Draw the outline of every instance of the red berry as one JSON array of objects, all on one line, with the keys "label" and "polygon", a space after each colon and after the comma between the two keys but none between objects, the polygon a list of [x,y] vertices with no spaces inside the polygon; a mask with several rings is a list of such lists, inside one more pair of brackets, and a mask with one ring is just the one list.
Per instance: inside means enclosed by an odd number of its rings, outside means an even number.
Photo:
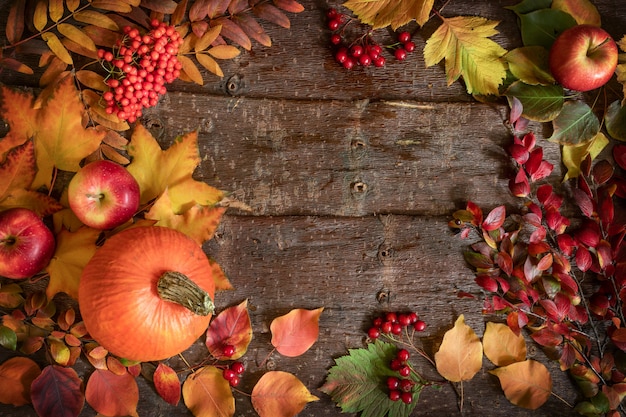
[{"label": "red berry", "polygon": [[410,367],[406,365],[404,366],[402,366],[398,371],[399,375],[403,377],[407,377],[410,375],[411,371]]},{"label": "red berry", "polygon": [[332,8],[331,8],[327,10],[326,15],[328,19],[333,19],[337,18],[339,14],[336,9]]},{"label": "red berry", "polygon": [[404,366],[401,361],[396,358],[395,358],[391,360],[389,368],[394,371],[398,371]]},{"label": "red berry", "polygon": [[332,19],[328,21],[328,27],[329,29],[334,31],[338,29],[341,25],[341,21],[338,19]]},{"label": "red berry", "polygon": [[227,357],[232,357],[235,353],[236,349],[235,346],[231,345],[225,345],[223,348],[223,355]]},{"label": "red berry", "polygon": [[363,66],[368,66],[372,63],[372,59],[369,55],[365,54],[364,54],[359,57],[359,64],[361,64]]},{"label": "red berry", "polygon": [[395,50],[394,55],[397,60],[402,61],[405,59],[406,59],[407,53],[407,51],[403,48],[399,48]]},{"label": "red berry", "polygon": [[385,57],[383,56],[378,56],[377,58],[373,59],[373,64],[377,67],[382,67],[385,65],[386,61]]},{"label": "red berry", "polygon": [[373,326],[379,328],[382,326],[383,320],[381,317],[378,317],[373,320]]},{"label": "red berry", "polygon": [[405,349],[400,349],[398,352],[396,357],[400,360],[404,362],[405,362],[409,359],[410,355],[409,351]]},{"label": "red berry", "polygon": [[397,314],[393,312],[390,312],[386,313],[386,320],[392,323],[398,322],[397,321]]},{"label": "red berry", "polygon": [[425,322],[421,320],[419,320],[415,322],[414,327],[415,330],[420,332],[425,330],[427,326]]},{"label": "red berry", "polygon": [[339,45],[340,44],[342,40],[340,35],[338,34],[333,34],[330,39],[331,44],[335,45]]},{"label": "red berry", "polygon": [[409,392],[412,391],[414,384],[410,379],[403,379],[399,381],[399,385],[398,387],[401,391],[405,392]]},{"label": "red berry", "polygon": [[379,336],[380,338],[380,331],[378,328],[374,327],[373,327],[368,330],[368,337],[371,339],[377,339]]},{"label": "red berry", "polygon": [[349,57],[342,63],[342,64],[344,68],[349,70],[353,68],[355,64],[355,60]]},{"label": "red berry", "polygon": [[403,403],[407,404],[411,404],[413,400],[413,396],[412,393],[408,392],[402,392],[401,395],[400,399],[401,399]]},{"label": "red berry", "polygon": [[415,49],[415,43],[411,41],[407,41],[409,42],[404,43],[404,49],[409,53],[414,51]]},{"label": "red berry", "polygon": [[230,365],[230,369],[234,371],[236,374],[240,375],[244,373],[245,369],[243,363],[239,362],[234,362]]},{"label": "red berry", "polygon": [[405,43],[411,40],[411,34],[405,30],[398,35],[398,41],[401,43]]},{"label": "red berry", "polygon": [[342,48],[338,50],[335,55],[335,58],[338,63],[343,64],[348,58],[348,56],[346,48]]},{"label": "red berry", "polygon": [[230,385],[230,386],[235,387],[239,385],[240,381],[240,380],[239,376],[235,375],[230,379],[228,381]]},{"label": "red berry", "polygon": [[397,390],[393,390],[389,392],[389,399],[392,401],[397,401],[401,399],[401,392]]},{"label": "red berry", "polygon": [[398,317],[398,319],[399,323],[403,326],[408,326],[410,323],[411,325],[411,320],[408,314],[400,314]]},{"label": "red berry", "polygon": [[392,322],[388,321],[386,321],[382,324],[381,329],[381,331],[384,333],[391,333],[393,325]]},{"label": "red berry", "polygon": [[393,390],[397,390],[400,385],[400,381],[397,377],[389,376],[387,379],[387,386],[390,391]]},{"label": "red berry", "polygon": [[400,335],[402,332],[402,325],[398,323],[394,323],[392,326],[391,333],[395,335]]},{"label": "red berry", "polygon": [[236,378],[236,373],[232,370],[228,368],[227,368],[223,370],[223,377],[228,381],[232,380],[235,376]]},{"label": "red berry", "polygon": [[410,313],[409,313],[411,324],[414,324],[419,318],[417,313],[413,312],[412,312]]},{"label": "red berry", "polygon": [[350,49],[350,53],[353,57],[357,58],[363,55],[364,49],[361,45],[353,45]]}]

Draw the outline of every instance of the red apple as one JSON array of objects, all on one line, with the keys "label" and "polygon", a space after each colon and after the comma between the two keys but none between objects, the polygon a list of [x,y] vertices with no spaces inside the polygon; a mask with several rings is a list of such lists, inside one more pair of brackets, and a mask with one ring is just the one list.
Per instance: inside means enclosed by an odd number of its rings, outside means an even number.
[{"label": "red apple", "polygon": [[68,187],[68,197],[70,208],[82,223],[90,227],[101,230],[114,228],[130,220],[138,209],[140,196],[140,190],[137,181],[123,166],[108,160],[99,160],[86,165],[73,176]]},{"label": "red apple", "polygon": [[600,27],[588,25],[577,25],[562,32],[557,38],[551,48],[549,58],[550,69],[556,81],[566,88],[577,91],[587,91],[595,89],[607,83],[615,71],[618,61],[618,50],[615,42],[609,34]]},{"label": "red apple", "polygon": [[27,278],[39,272],[47,266],[54,252],[55,246],[54,236],[38,215],[34,211],[24,208],[11,208],[0,213],[0,276],[15,279]]}]

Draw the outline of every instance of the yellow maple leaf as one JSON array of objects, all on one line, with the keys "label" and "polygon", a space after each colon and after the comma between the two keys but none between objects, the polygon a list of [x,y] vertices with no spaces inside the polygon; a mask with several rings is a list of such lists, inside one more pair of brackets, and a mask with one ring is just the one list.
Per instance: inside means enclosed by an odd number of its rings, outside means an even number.
[{"label": "yellow maple leaf", "polygon": [[63,230],[56,235],[56,240],[57,246],[54,254],[47,268],[50,278],[46,291],[47,299],[51,300],[56,293],[64,292],[74,299],[78,299],[78,291],[80,279],[83,269],[96,251],[96,242],[100,234],[99,230],[84,227],[74,232]]},{"label": "yellow maple leaf", "polygon": [[184,233],[193,239],[200,245],[212,238],[223,214],[227,209],[224,207],[212,207],[196,204],[186,210],[182,213],[178,214],[173,211],[169,193],[167,189],[154,203],[151,208],[145,215],[146,219],[156,221],[155,226],[162,226],[171,228]]},{"label": "yellow maple leaf", "polygon": [[56,87],[52,95],[44,104],[37,114],[37,129],[34,139],[36,150],[38,171],[33,184],[35,189],[41,186],[50,187],[54,167],[66,171],[77,172],[80,168],[80,162],[86,157],[98,149],[106,132],[93,128],[84,128],[82,122],[84,107],[79,98],[79,94],[74,85],[72,77],[65,77]]},{"label": "yellow maple leaf", "polygon": [[429,20],[430,14],[435,0],[408,0],[404,1],[392,0],[348,0],[343,5],[352,11],[363,23],[371,25],[375,29],[382,28],[391,25],[393,30],[414,20],[421,26]]},{"label": "yellow maple leaf", "polygon": [[34,109],[34,99],[32,95],[2,86],[0,89],[0,98],[1,102],[0,109],[0,113],[5,122],[9,125],[10,130],[6,136],[0,140],[0,158],[13,148],[22,144],[32,137],[37,129],[35,121],[37,110]]},{"label": "yellow maple leaf", "polygon": [[445,58],[445,68],[448,86],[462,76],[465,82],[468,93],[484,95],[489,94],[498,94],[498,88],[506,76],[506,63],[502,57],[507,51],[492,40],[487,38],[498,33],[495,28],[499,22],[489,20],[481,17],[459,16],[450,18],[442,18],[443,22],[427,41],[424,50],[425,63],[427,67],[435,65]]},{"label": "yellow maple leaf", "polygon": [[214,205],[223,198],[223,192],[202,182],[197,181],[192,178],[193,173],[201,161],[197,145],[197,132],[192,132],[179,137],[175,141],[168,149],[162,150],[159,144],[146,128],[139,124],[133,132],[128,147],[128,154],[132,157],[132,161],[127,168],[139,183],[141,194],[141,203],[145,204],[155,199],[168,190],[173,213],[179,214],[197,204],[208,206]]}]

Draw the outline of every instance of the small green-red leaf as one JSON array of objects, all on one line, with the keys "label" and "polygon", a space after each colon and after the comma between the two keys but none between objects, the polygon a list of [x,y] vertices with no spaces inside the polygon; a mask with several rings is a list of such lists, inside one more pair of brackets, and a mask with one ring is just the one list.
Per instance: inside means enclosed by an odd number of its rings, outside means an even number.
[{"label": "small green-red leaf", "polygon": [[553,121],[553,126],[554,130],[552,136],[548,138],[549,141],[558,143],[562,145],[573,145],[585,143],[595,137],[600,130],[600,124],[598,118],[594,113],[592,108],[583,101],[567,101],[559,114]]}]

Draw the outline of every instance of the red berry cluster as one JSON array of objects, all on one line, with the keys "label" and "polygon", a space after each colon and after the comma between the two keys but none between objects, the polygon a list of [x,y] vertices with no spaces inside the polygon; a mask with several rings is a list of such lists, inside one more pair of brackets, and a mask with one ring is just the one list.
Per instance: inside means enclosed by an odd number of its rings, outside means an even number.
[{"label": "red berry cluster", "polygon": [[138,29],[127,26],[124,29],[124,36],[112,51],[98,50],[98,56],[109,75],[106,82],[110,89],[103,94],[107,113],[116,114],[119,119],[133,122],[142,115],[142,109],[155,106],[160,96],[167,92],[165,84],[173,82],[179,76],[182,65],[177,59],[178,49],[182,45],[183,40],[173,26],[168,25],[155,19],[151,23],[152,29],[147,33],[142,35]]},{"label": "red berry cluster", "polygon": [[239,362],[233,362],[223,370],[222,374],[224,378],[229,382],[230,386],[235,387],[239,385],[241,376],[242,376],[245,370],[243,363]]},{"label": "red berry cluster", "polygon": [[[386,58],[382,55],[383,49],[380,45],[373,41],[371,35],[371,30],[351,43],[344,43],[344,39],[342,35],[347,25],[351,20],[346,21],[345,15],[341,14],[335,8],[331,8],[326,12],[327,22],[327,27],[334,32],[331,36],[330,41],[334,49],[334,59],[346,69],[353,69],[356,65],[367,67],[372,65],[376,67],[383,67],[386,63]],[[384,46],[389,49],[393,49],[395,58],[400,61],[406,59],[407,53],[414,51],[415,45],[411,40],[411,34],[405,31],[400,33],[398,37],[398,43],[393,45]]]},{"label": "red berry cluster", "polygon": [[410,353],[405,349],[399,349],[395,358],[392,359],[390,365],[390,369],[398,373],[398,376],[389,376],[387,379],[387,386],[389,390],[389,400],[396,401],[400,400],[406,404],[410,404],[413,400],[413,389],[415,384],[409,377],[411,373],[411,369],[408,363]]},{"label": "red berry cluster", "polygon": [[412,326],[415,331],[424,331],[426,327],[426,323],[422,320],[420,320],[418,314],[415,312],[400,313],[392,312],[388,312],[381,316],[377,317],[373,320],[372,327],[369,328],[368,333],[369,338],[373,340],[384,334],[400,335],[402,333],[403,329]]}]

